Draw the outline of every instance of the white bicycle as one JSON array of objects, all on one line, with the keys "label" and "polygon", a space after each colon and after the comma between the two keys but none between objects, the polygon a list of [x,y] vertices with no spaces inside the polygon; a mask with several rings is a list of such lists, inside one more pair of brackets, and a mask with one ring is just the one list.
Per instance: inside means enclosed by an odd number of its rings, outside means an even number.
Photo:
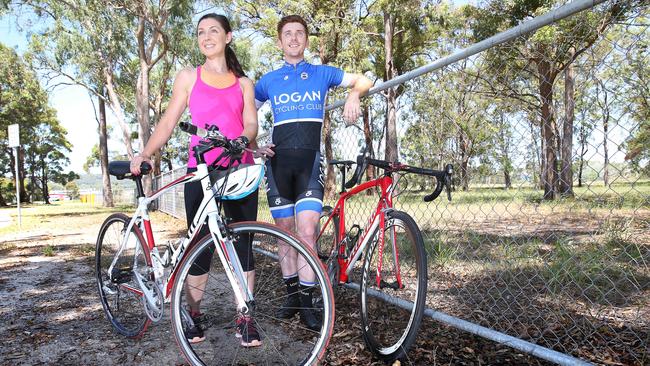
[{"label": "white bicycle", "polygon": [[[216,129],[203,130],[185,122],[179,125],[184,131],[203,137],[202,143],[195,147],[193,152],[197,160],[197,171],[181,177],[148,197],[144,195],[141,178],[130,173],[128,160],[109,163],[109,173],[119,178],[135,180],[139,203],[132,218],[120,213],[112,214],[102,224],[96,244],[96,277],[100,298],[105,312],[115,331],[128,337],[141,337],[152,322],[159,322],[163,317],[164,303],[170,302],[172,327],[175,338],[185,357],[193,365],[231,364],[312,365],[322,359],[331,336],[334,322],[334,299],[330,281],[316,253],[293,235],[272,224],[257,222],[242,222],[230,225],[220,213],[222,201],[242,198],[256,191],[264,175],[264,165],[240,165],[223,170],[210,169],[204,159],[205,153],[217,147],[223,147],[223,153],[216,161],[226,157],[233,161],[239,151]],[[201,181],[204,197],[187,234],[176,245],[156,246],[148,210],[149,205],[163,194],[185,183]],[[314,310],[322,319],[320,330],[310,330],[297,321],[276,318],[275,314],[287,295],[279,263],[286,259],[278,255],[278,245],[288,245],[298,253],[300,263],[316,275],[313,288]],[[207,250],[212,257],[201,304],[202,315],[199,325],[189,314],[186,290],[188,274],[196,259]],[[240,236],[249,236],[253,244],[256,278],[254,291],[250,291],[234,244]],[[251,316],[262,339],[260,347],[240,347],[235,335],[235,317],[238,313]],[[205,331],[205,341],[192,344],[185,338],[184,331],[195,326]],[[207,222],[210,233],[201,239],[197,237],[201,227]],[[152,168],[144,162],[141,174],[148,174]]]}]

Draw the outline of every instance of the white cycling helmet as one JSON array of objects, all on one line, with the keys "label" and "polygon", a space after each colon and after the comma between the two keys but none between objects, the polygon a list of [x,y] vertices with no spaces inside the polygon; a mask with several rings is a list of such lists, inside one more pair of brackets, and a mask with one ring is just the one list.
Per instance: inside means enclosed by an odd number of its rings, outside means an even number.
[{"label": "white cycling helmet", "polygon": [[[264,165],[254,164],[241,164],[236,167],[232,168],[226,179],[224,171],[220,172],[220,176],[214,184],[214,188],[219,192],[223,192],[223,196],[219,197],[222,200],[236,200],[248,196],[256,190],[265,174],[265,169]],[[225,190],[223,186],[224,182],[226,185]]]}]

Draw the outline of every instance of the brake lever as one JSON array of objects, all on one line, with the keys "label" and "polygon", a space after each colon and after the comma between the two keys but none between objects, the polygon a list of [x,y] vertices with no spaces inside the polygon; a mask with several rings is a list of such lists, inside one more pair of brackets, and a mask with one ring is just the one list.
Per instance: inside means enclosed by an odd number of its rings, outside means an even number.
[{"label": "brake lever", "polygon": [[452,181],[451,177],[453,173],[453,165],[451,164],[447,164],[445,168],[445,172],[444,183],[446,189],[448,201],[452,201],[451,192],[451,185]]}]

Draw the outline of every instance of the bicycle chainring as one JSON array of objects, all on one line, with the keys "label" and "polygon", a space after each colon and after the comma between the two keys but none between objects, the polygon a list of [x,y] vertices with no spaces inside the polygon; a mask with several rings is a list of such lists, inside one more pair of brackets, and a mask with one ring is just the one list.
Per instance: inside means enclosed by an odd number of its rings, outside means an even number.
[{"label": "bicycle chainring", "polygon": [[164,297],[162,292],[160,288],[155,281],[146,281],[145,284],[149,290],[153,291],[155,295],[155,304],[152,304],[143,296],[144,308],[147,315],[153,322],[157,322],[161,320],[164,314]]}]

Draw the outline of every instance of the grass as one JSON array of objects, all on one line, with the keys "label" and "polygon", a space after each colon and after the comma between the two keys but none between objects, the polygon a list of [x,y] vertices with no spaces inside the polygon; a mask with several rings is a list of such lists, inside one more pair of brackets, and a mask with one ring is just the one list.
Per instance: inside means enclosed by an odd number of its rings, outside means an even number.
[{"label": "grass", "polygon": [[[10,225],[0,228],[0,236],[8,234],[38,230],[45,230],[53,228],[61,228],[61,225],[65,225],[71,229],[78,227],[82,227],[89,222],[99,221],[100,224],[104,217],[113,212],[124,212],[132,211],[134,207],[126,206],[120,206],[112,208],[108,208],[93,206],[76,201],[66,201],[62,202],[56,202],[48,205],[29,204],[21,207],[22,229],[18,228],[18,213],[16,208],[0,208],[0,212],[10,216],[12,221]],[[63,222],[58,218],[64,218]]]},{"label": "grass", "polygon": [[43,255],[47,257],[51,257],[55,255],[54,251],[54,247],[48,244],[44,246],[42,250]]}]

